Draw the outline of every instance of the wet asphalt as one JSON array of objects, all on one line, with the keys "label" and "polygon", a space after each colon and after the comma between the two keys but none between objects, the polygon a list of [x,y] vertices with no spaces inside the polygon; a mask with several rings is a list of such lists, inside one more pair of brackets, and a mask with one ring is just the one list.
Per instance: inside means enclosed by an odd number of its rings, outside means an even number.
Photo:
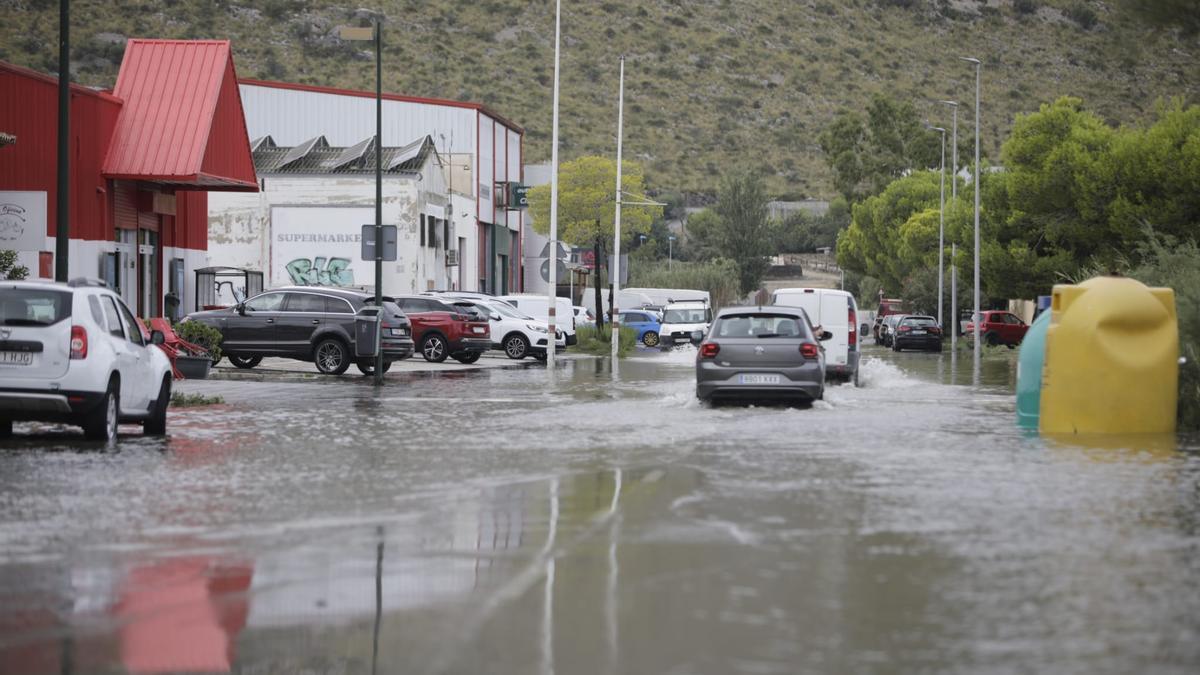
[{"label": "wet asphalt", "polygon": [[187,391],[222,395],[224,405],[173,411],[167,439],[144,438],[131,426],[115,448],[87,444],[74,429],[18,425],[16,439],[0,444],[0,673],[238,672],[243,673],[1193,673],[1200,670],[1200,442],[1193,438],[1044,439],[1018,431],[1013,422],[1015,358],[1003,351],[986,356],[976,386],[969,356],[893,353],[868,347],[860,388],[837,386],[811,409],[700,406],[693,397],[693,354],[644,352],[622,362],[616,375],[604,359],[568,360],[552,376],[541,367],[393,376],[382,391],[352,377],[329,383],[187,382]]}]

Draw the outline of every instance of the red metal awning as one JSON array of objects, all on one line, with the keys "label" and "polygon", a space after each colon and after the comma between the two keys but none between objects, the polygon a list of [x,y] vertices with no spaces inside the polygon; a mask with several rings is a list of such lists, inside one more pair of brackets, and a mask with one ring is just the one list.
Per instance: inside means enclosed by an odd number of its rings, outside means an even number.
[{"label": "red metal awning", "polygon": [[124,101],[102,171],[107,178],[145,181],[194,190],[258,191],[258,186],[229,41],[206,41],[133,39],[129,40],[113,94]]}]

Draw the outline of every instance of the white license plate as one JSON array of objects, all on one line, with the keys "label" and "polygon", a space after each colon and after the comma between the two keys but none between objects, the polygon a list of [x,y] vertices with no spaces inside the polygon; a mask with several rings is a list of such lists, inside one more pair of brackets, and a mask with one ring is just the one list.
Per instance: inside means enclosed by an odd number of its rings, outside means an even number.
[{"label": "white license plate", "polygon": [[740,383],[748,385],[770,385],[779,384],[781,380],[781,376],[776,374],[744,374],[740,376]]},{"label": "white license plate", "polygon": [[4,351],[0,353],[0,364],[11,365],[19,365],[24,366],[31,365],[33,360],[33,352],[18,352]]},{"label": "white license plate", "polygon": [[916,330],[912,331],[913,336],[914,335],[922,335],[926,334],[926,331],[922,330]]},{"label": "white license plate", "polygon": [[480,334],[484,333],[484,329],[481,327],[474,327],[473,330],[475,333]]}]

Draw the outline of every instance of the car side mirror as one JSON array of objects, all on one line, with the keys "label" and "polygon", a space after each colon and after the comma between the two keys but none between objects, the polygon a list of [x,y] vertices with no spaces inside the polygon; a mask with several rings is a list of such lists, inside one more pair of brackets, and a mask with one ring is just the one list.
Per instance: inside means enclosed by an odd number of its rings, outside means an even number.
[{"label": "car side mirror", "polygon": [[691,336],[693,342],[698,343],[703,340],[704,334],[702,331],[696,330],[697,331],[692,331]]},{"label": "car side mirror", "polygon": [[868,332],[869,332],[870,329],[868,324],[866,323],[862,323],[859,328],[860,328],[860,334],[864,334]]},{"label": "car side mirror", "polygon": [[820,341],[827,341],[833,338],[833,334],[829,331],[825,330],[820,333],[819,338]]},{"label": "car side mirror", "polygon": [[165,343],[165,336],[163,332],[159,330],[152,330],[150,338],[150,342],[155,345],[161,345]]}]

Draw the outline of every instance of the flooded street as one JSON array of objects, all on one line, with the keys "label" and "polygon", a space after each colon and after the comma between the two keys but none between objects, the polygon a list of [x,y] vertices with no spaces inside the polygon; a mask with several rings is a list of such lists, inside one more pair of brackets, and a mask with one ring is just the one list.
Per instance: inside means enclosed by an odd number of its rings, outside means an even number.
[{"label": "flooded street", "polygon": [[553,377],[539,367],[395,378],[379,393],[356,378],[327,384],[199,382],[187,390],[222,395],[226,405],[173,412],[168,439],[143,438],[132,426],[115,451],[87,444],[73,431],[18,429],[18,438],[0,445],[0,673],[140,672],[357,673],[1193,673],[1200,669],[1200,443],[1184,437],[1057,441],[1025,435],[1014,424],[1015,360],[1002,353],[985,359],[979,387],[972,386],[970,358],[868,349],[860,387],[832,386],[813,409],[703,407],[694,398],[693,354],[645,352],[622,362],[615,379],[606,360],[568,360]]}]

